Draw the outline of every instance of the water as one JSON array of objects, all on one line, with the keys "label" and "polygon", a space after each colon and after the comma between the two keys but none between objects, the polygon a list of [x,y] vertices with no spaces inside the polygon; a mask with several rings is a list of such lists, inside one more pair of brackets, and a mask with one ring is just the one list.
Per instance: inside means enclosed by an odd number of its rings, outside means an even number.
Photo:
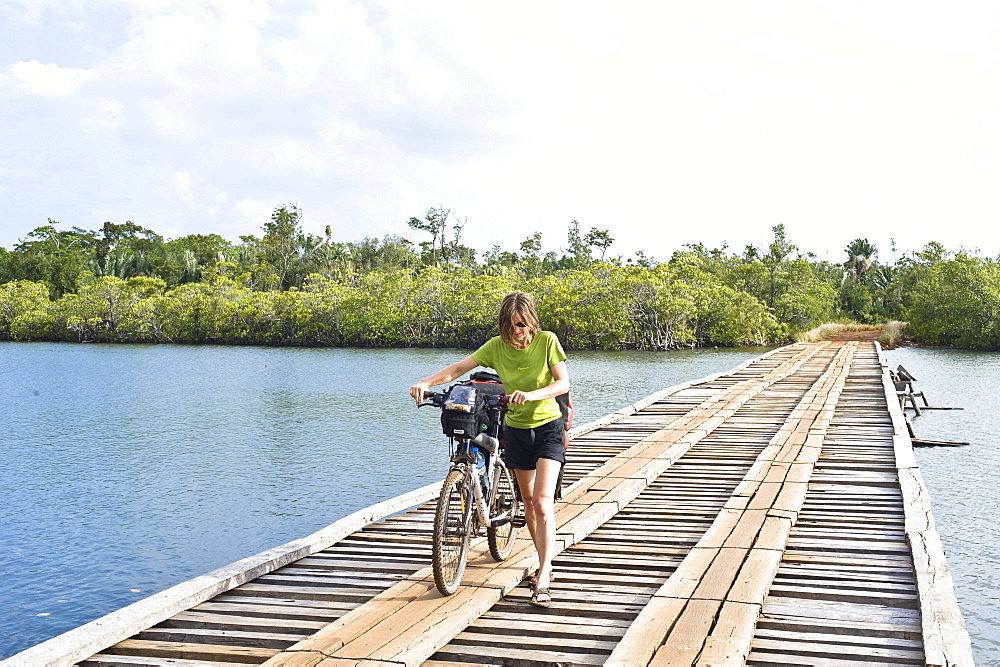
[{"label": "water", "polygon": [[924,438],[971,442],[968,447],[936,447],[916,448],[915,453],[930,494],[933,513],[955,583],[957,597],[971,636],[977,664],[1000,665],[1000,541],[997,530],[997,518],[1000,514],[1000,451],[997,447],[1000,418],[997,408],[996,392],[1000,382],[1000,354],[967,351],[903,348],[885,353],[890,366],[904,365],[918,380],[915,389],[924,391],[933,406],[963,407],[963,411],[928,411],[912,418],[916,435]]},{"label": "water", "polygon": [[[406,393],[408,385],[468,353],[455,350],[376,350],[0,343],[0,605],[0,657],[4,657],[184,580],[308,534],[360,508],[441,479],[447,468],[447,449],[435,410],[416,410]],[[578,424],[595,419],[662,388],[729,368],[763,352],[759,349],[663,352],[572,353],[569,363]]]}]

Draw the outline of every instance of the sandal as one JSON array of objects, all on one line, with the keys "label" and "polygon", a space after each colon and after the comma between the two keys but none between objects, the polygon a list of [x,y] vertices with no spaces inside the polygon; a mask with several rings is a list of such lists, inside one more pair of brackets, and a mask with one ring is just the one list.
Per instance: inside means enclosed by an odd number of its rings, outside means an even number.
[{"label": "sandal", "polygon": [[[548,588],[540,588],[532,587],[532,595],[528,603],[537,607],[547,608],[551,606],[552,602],[552,598]],[[547,599],[541,599],[542,596],[546,597]]]},{"label": "sandal", "polygon": [[[538,585],[537,584],[538,568],[528,578],[530,586],[533,588]],[[554,573],[550,575],[550,582],[556,580]]]}]

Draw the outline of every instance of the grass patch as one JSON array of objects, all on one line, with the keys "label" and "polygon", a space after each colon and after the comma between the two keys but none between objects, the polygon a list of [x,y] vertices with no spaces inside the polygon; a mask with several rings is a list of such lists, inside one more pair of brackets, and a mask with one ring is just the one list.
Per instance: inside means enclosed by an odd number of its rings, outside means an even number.
[{"label": "grass patch", "polygon": [[894,320],[888,322],[884,325],[882,334],[878,338],[879,342],[884,349],[890,349],[899,345],[905,338],[905,328],[908,323]]},{"label": "grass patch", "polygon": [[826,323],[807,331],[794,334],[796,342],[813,342],[827,339],[835,335],[847,332],[872,331],[883,330],[883,326],[855,323]]},{"label": "grass patch", "polygon": [[881,331],[877,339],[884,349],[894,348],[906,340],[905,329],[907,323],[893,320],[881,325],[875,325],[855,323],[825,323],[811,330],[794,334],[795,342],[812,342],[830,339],[839,335],[852,332],[875,331]]}]

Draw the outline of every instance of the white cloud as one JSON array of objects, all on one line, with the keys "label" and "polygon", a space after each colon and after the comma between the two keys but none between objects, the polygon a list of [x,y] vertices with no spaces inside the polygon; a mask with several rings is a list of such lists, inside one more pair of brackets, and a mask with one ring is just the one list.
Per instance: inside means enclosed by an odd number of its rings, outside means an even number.
[{"label": "white cloud", "polygon": [[124,105],[118,100],[95,97],[87,99],[84,104],[90,109],[89,115],[81,117],[81,124],[92,131],[101,132],[112,132],[122,128],[124,121]]},{"label": "white cloud", "polygon": [[[404,221],[440,204],[470,219],[462,238],[479,248],[512,247],[538,229],[548,250],[563,244],[569,220],[609,230],[618,241],[611,251],[628,255],[639,247],[662,260],[684,242],[745,244],[766,241],[774,224],[787,223],[793,240],[805,249],[838,254],[851,238],[868,235],[886,252],[890,235],[906,247],[918,247],[947,230],[956,244],[975,238],[994,255],[1000,243],[978,231],[1000,214],[994,194],[1000,138],[1000,99],[994,84],[1000,60],[992,41],[1000,21],[984,2],[942,12],[896,3],[735,3],[549,1],[488,3],[309,0],[294,2],[195,0],[66,0],[36,11],[25,1],[0,16],[6,34],[35,21],[43,27],[66,14],[88,30],[67,28],[78,40],[62,52],[57,43],[22,44],[0,66],[4,159],[15,172],[3,197],[9,228],[0,228],[0,245],[8,245],[51,215],[88,228],[115,211],[146,226],[190,233],[257,234],[275,206],[293,201],[306,212],[304,223],[316,234],[329,222],[347,239],[363,234],[409,233]],[[105,9],[123,22],[98,44],[85,39],[100,28]]]},{"label": "white cloud", "polygon": [[177,195],[182,202],[190,204],[194,202],[194,197],[191,182],[191,178],[190,174],[183,172],[177,171],[173,174],[177,191]]},{"label": "white cloud", "polygon": [[233,206],[233,210],[240,215],[247,226],[247,230],[246,234],[259,234],[260,228],[264,222],[270,219],[271,214],[276,207],[274,202],[268,201],[250,199],[246,199],[238,202]]},{"label": "white cloud", "polygon": [[150,123],[155,132],[164,138],[170,140],[182,141],[190,138],[190,126],[191,122],[186,109],[164,103],[154,103],[148,104],[146,109]]},{"label": "white cloud", "polygon": [[37,95],[57,97],[64,97],[73,95],[85,83],[92,80],[97,76],[96,72],[81,69],[62,67],[53,63],[44,64],[36,60],[25,62],[19,62],[8,66],[7,71],[17,79],[19,87],[26,92]]}]

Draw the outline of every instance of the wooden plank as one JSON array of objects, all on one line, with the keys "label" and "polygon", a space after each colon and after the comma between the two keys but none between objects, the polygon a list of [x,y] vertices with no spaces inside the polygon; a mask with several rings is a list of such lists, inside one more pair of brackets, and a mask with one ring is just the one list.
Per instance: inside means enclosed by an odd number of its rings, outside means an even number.
[{"label": "wooden plank", "polygon": [[159,626],[136,634],[135,639],[160,642],[207,644],[271,649],[276,651],[284,649],[303,638],[303,633],[294,634],[259,630],[252,631],[212,628],[168,628]]},{"label": "wooden plank", "polygon": [[722,605],[721,601],[690,599],[668,635],[664,644],[657,649],[649,663],[654,666],[663,665],[692,664],[702,650],[705,638],[708,634]]},{"label": "wooden plank", "polygon": [[701,581],[691,596],[693,599],[714,600],[718,601],[725,600],[730,589],[744,563],[748,550],[741,548],[722,548],[702,575]]},{"label": "wooden plank", "polygon": [[910,639],[917,645],[922,646],[921,633],[919,621],[890,623],[878,623],[870,621],[853,621],[840,618],[828,618],[824,619],[805,617],[762,614],[757,621],[757,633],[767,632],[772,630],[792,632],[802,634],[820,634],[825,633],[843,635],[852,639],[868,637]]},{"label": "wooden plank", "polygon": [[[590,654],[582,653],[536,650],[522,650],[517,652],[518,661],[526,665],[559,665],[588,664],[601,665],[603,660],[603,654]],[[480,665],[490,658],[498,658],[496,651],[489,647],[474,647],[465,645],[455,656],[460,660],[481,658],[476,663]],[[449,665],[457,664],[448,659],[444,664]],[[394,666],[399,667],[398,663]]]},{"label": "wooden plank", "polygon": [[784,642],[758,638],[753,641],[753,650],[758,651],[771,650],[791,656],[797,656],[801,659],[821,658],[829,660],[840,660],[845,662],[849,660],[863,660],[882,663],[889,662],[900,664],[925,664],[923,651],[891,648],[887,649],[869,646],[855,646],[843,643],[827,644],[816,642],[810,642],[807,647],[803,645],[796,645],[799,650],[790,650]]},{"label": "wooden plank", "polygon": [[738,548],[746,550],[753,546],[771,510],[757,510],[749,508],[741,513],[741,517],[724,544],[724,548]]},{"label": "wooden plank", "polygon": [[747,604],[736,602],[725,602],[697,660],[698,665],[743,665],[749,653],[760,608],[760,604]]},{"label": "wooden plank", "polygon": [[[833,644],[842,644],[849,640],[844,634],[832,633],[821,630],[807,632],[772,629],[764,629],[758,632],[757,636],[763,639],[772,639],[776,641],[800,641],[805,637],[811,642]],[[852,634],[849,639],[851,644],[858,647],[867,646],[891,650],[898,649],[909,651],[922,651],[922,642],[919,638],[913,639],[886,637],[875,635],[856,635]]]},{"label": "wooden plank", "polygon": [[892,607],[874,603],[860,604],[829,600],[770,597],[765,600],[763,613],[770,616],[789,616],[799,618],[838,620],[865,623],[899,625],[916,628],[920,628],[920,615],[918,610],[899,607]]},{"label": "wooden plank", "polygon": [[732,586],[726,594],[726,599],[733,602],[762,605],[770,589],[781,562],[782,552],[776,550],[758,549],[751,549]]},{"label": "wooden plank", "polygon": [[81,667],[141,667],[145,666],[160,667],[167,665],[171,667],[201,667],[227,665],[242,665],[247,663],[237,662],[226,663],[215,660],[191,660],[171,659],[167,661],[162,658],[105,654],[93,655],[85,661],[80,663]]},{"label": "wooden plank", "polygon": [[259,664],[277,652],[277,650],[234,646],[138,640],[130,639],[120,643],[106,652],[113,654],[126,652],[131,655],[165,659],[198,660],[252,664]]}]

